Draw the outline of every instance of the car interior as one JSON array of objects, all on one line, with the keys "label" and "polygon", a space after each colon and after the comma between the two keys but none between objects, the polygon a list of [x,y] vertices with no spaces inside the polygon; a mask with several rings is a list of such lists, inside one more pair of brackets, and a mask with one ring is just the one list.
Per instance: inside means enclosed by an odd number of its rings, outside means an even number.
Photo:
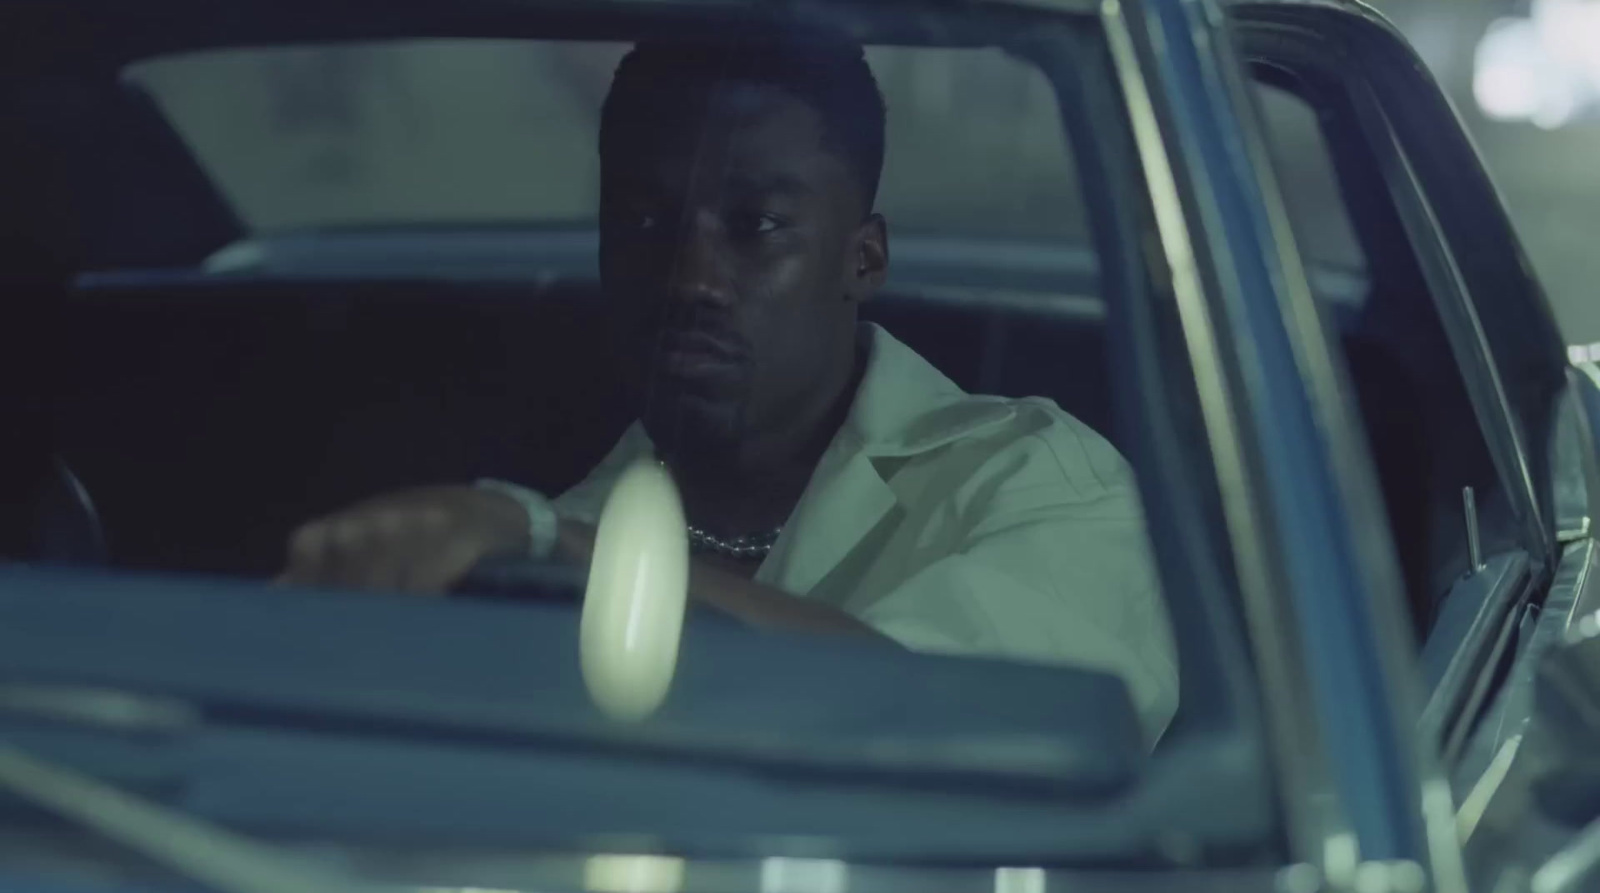
[{"label": "car interior", "polygon": [[[321,276],[301,270],[199,275],[207,257],[245,236],[224,201],[149,97],[135,85],[74,80],[11,99],[30,140],[13,148],[11,167],[31,192],[7,214],[18,223],[54,209],[67,232],[29,231],[73,270],[113,270],[76,278],[60,268],[33,277],[24,304],[35,334],[29,346],[48,388],[35,396],[35,410],[49,415],[51,493],[64,492],[56,471],[68,467],[96,507],[108,561],[123,567],[261,575],[275,571],[292,525],[384,488],[495,475],[555,493],[572,484],[612,443],[628,420],[617,400],[597,283],[591,271],[537,284],[525,280],[402,278],[381,271]],[[864,315],[883,324],[966,388],[979,392],[1052,396],[1096,429],[1112,435],[1099,309],[1076,302],[931,299],[891,287]],[[1050,285],[1056,292],[1091,293],[1093,269],[1068,264]],[[118,153],[97,150],[109,133],[116,133]],[[573,256],[592,267],[592,239]],[[140,226],[144,217],[183,225]],[[928,275],[960,278],[960,268]]]},{"label": "car interior", "polygon": [[[225,203],[147,94],[123,82],[72,79],[41,84],[9,99],[13,111],[8,166],[25,193],[6,205],[9,230],[46,247],[15,252],[9,273],[30,379],[44,383],[16,412],[32,412],[48,434],[29,467],[49,521],[11,521],[21,540],[28,524],[47,532],[18,547],[56,556],[79,554],[123,567],[254,575],[273,574],[294,524],[386,488],[495,475],[554,493],[575,482],[626,425],[597,315],[605,313],[593,276],[566,276],[553,283],[317,274],[289,269],[210,276],[197,273],[209,256],[243,236]],[[1409,252],[1390,250],[1399,224],[1381,203],[1353,208],[1371,263],[1368,301],[1337,313],[1347,365],[1372,447],[1420,631],[1426,630],[1434,600],[1460,571],[1455,519],[1458,472],[1429,468],[1448,455],[1491,476],[1476,483],[1493,500],[1492,464],[1456,433],[1472,419],[1460,382],[1435,360],[1450,355]],[[971,392],[1046,396],[1116,442],[1102,325],[1090,263],[1061,271],[1052,288],[1091,298],[1072,302],[931,299],[917,287],[950,270],[900,276],[865,311]],[[93,502],[97,533],[59,520],[74,492]],[[141,266],[122,275],[71,276],[81,270],[119,270],[134,257]],[[1339,156],[1350,176],[1367,176],[1358,153]],[[98,151],[112,133],[120,151]],[[164,224],[140,226],[144,214]]]}]

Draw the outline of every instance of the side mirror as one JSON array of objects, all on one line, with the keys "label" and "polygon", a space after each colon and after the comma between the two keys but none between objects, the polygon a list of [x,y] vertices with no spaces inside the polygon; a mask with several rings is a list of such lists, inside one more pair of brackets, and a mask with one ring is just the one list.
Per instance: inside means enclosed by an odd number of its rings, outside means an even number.
[{"label": "side mirror", "polygon": [[1569,383],[1578,400],[1577,409],[1581,423],[1577,428],[1587,500],[1585,515],[1593,521],[1600,521],[1600,364],[1591,361],[1578,364],[1569,369]]},{"label": "side mirror", "polygon": [[1537,674],[1534,711],[1523,744],[1536,759],[1530,779],[1532,805],[1543,815],[1577,830],[1600,821],[1600,615],[1590,615],[1577,620],[1564,643],[1542,658]]},{"label": "side mirror", "polygon": [[1533,707],[1522,735],[1507,735],[1479,787],[1492,791],[1486,803],[1473,804],[1477,790],[1462,805],[1462,817],[1472,815],[1460,829],[1469,836],[1468,860],[1501,876],[1492,889],[1589,890],[1600,884],[1600,847],[1594,846],[1600,830],[1600,683],[1600,613],[1589,612],[1573,624],[1562,644],[1552,648],[1539,662],[1531,688]]}]

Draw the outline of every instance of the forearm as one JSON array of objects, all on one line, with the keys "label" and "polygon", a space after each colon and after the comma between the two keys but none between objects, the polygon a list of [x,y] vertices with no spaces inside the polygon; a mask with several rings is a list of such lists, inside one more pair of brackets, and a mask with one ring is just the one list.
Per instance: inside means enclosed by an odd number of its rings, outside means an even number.
[{"label": "forearm", "polygon": [[[692,560],[690,566],[689,593],[692,599],[761,628],[828,634],[851,634],[884,638],[875,630],[852,615],[833,607],[791,595],[775,588],[743,577],[700,560]],[[594,543],[594,527],[580,522],[562,520],[558,542],[558,554],[566,559],[586,564],[591,559]]]}]

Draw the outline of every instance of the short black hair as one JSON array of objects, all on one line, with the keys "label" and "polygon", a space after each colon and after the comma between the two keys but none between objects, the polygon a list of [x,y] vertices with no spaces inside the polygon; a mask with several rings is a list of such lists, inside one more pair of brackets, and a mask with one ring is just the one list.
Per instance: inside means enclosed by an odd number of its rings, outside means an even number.
[{"label": "short black hair", "polygon": [[754,41],[740,45],[700,43],[640,42],[619,63],[602,109],[599,148],[603,160],[620,126],[618,122],[646,110],[639,104],[651,102],[644,87],[711,84],[721,81],[739,81],[770,85],[789,93],[813,108],[823,120],[825,145],[845,160],[856,176],[869,210],[875,201],[884,160],[886,108],[879,88],[860,45],[836,40]]}]

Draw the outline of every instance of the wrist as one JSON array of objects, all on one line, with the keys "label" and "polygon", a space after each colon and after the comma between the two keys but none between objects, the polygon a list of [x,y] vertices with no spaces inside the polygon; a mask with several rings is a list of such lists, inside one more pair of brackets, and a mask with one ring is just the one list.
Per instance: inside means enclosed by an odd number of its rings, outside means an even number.
[{"label": "wrist", "polygon": [[560,518],[559,523],[555,554],[562,559],[578,563],[587,563],[592,557],[596,531],[594,525],[568,518]]},{"label": "wrist", "polygon": [[548,560],[557,549],[560,537],[561,522],[551,501],[536,491],[503,481],[483,478],[475,483],[475,489],[503,497],[515,506],[508,514],[506,547],[538,560]]}]

